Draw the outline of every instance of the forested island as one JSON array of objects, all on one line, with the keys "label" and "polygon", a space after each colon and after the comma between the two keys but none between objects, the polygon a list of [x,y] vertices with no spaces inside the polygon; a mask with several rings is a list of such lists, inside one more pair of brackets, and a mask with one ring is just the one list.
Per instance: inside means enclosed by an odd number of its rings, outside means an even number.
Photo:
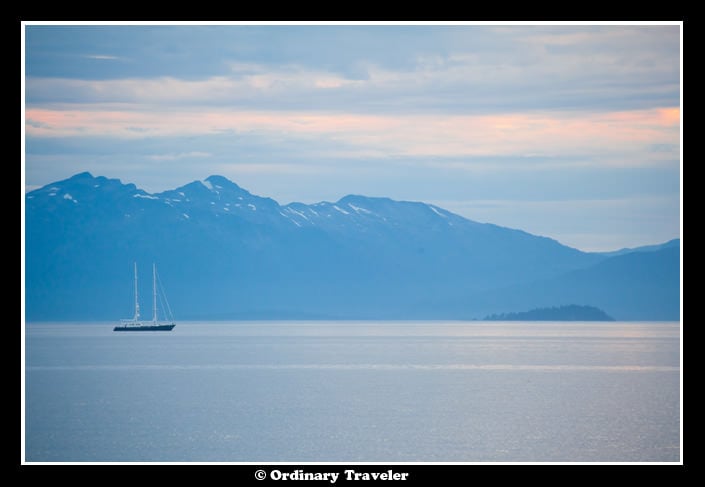
[{"label": "forested island", "polygon": [[514,312],[488,315],[483,319],[487,321],[615,321],[615,319],[597,307],[586,305],[578,305],[572,304],[555,307],[545,308],[538,308],[523,312]]}]

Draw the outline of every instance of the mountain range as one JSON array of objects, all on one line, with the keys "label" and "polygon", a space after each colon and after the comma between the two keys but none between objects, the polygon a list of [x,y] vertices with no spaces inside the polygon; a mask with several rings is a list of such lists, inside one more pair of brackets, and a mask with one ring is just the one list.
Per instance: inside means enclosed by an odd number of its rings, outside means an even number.
[{"label": "mountain range", "polygon": [[585,253],[551,239],[491,224],[475,222],[431,204],[349,195],[336,202],[280,204],[270,198],[256,196],[220,175],[153,195],[118,180],[81,173],[25,194],[25,276],[26,318],[30,321],[53,320],[113,320],[131,316],[133,299],[133,261],[140,265],[140,296],[150,296],[150,265],[155,261],[177,319],[471,319],[491,314],[576,303],[599,307],[618,320],[678,320],[680,316],[680,240],[641,249],[625,249],[612,253]]}]

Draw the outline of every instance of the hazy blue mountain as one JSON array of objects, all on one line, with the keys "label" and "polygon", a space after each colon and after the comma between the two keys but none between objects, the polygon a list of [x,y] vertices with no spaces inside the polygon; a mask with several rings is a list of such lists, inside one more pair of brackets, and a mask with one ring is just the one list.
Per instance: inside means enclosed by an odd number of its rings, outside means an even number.
[{"label": "hazy blue mountain", "polygon": [[581,302],[589,303],[602,309],[619,320],[680,320],[680,249],[676,247],[667,247],[657,251],[635,252],[609,258],[592,266],[576,270],[548,279],[540,280],[529,285],[512,286],[484,293],[478,305],[493,312],[500,310],[517,311],[533,307],[544,307],[559,303]]},{"label": "hazy blue mountain", "polygon": [[[156,261],[177,319],[263,318],[471,318],[494,312],[515,310],[512,295],[501,297],[498,290],[523,289],[537,301],[522,309],[536,307],[544,296],[533,294],[535,283],[559,282],[577,272],[587,272],[585,293],[597,292],[591,286],[613,291],[616,302],[622,295],[631,306],[639,308],[639,289],[618,289],[610,281],[600,282],[599,266],[613,259],[563,246],[554,240],[490,224],[477,223],[430,204],[349,195],[334,203],[279,205],[276,201],[252,194],[225,178],[216,175],[163,193],[149,194],[131,184],[83,173],[26,194],[26,311],[28,320],[100,319],[111,320],[132,315],[132,264],[136,261],[140,267],[140,295],[150,296],[149,266]],[[639,284],[661,295],[669,305],[679,290],[669,281]],[[602,307],[602,303],[588,299],[560,300],[547,303],[588,302]],[[625,319],[614,308],[603,306],[618,319]],[[624,280],[642,270],[628,268]],[[671,274],[680,272],[678,266],[663,268]],[[142,299],[142,307],[149,313],[149,299]],[[560,294],[563,290],[541,285]]]},{"label": "hazy blue mountain", "polygon": [[616,321],[602,310],[596,307],[587,305],[573,305],[563,305],[555,307],[545,308],[538,308],[522,312],[503,313],[490,315],[484,318],[484,320],[491,321]]},{"label": "hazy blue mountain", "polygon": [[634,248],[623,248],[619,250],[607,252],[601,252],[601,255],[608,256],[616,256],[634,252],[647,252],[665,249],[666,248],[680,248],[680,239],[673,239],[669,241],[661,244],[643,246]]}]

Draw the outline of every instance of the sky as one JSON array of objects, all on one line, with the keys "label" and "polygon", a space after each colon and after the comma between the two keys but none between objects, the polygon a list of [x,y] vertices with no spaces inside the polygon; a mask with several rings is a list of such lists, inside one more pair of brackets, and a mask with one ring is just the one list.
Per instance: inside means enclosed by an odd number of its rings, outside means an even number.
[{"label": "sky", "polygon": [[281,203],[335,201],[350,193],[432,203],[475,221],[488,222],[546,236],[585,251],[604,251],[664,242],[680,236],[681,148],[681,25],[24,25],[24,186],[29,191],[83,171],[132,183],[149,192],[162,192],[219,173],[255,194],[271,197]]}]

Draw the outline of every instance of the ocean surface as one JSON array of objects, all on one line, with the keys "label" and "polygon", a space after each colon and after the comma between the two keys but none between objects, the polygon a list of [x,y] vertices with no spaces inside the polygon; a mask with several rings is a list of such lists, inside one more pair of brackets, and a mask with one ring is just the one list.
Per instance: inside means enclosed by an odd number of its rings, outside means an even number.
[{"label": "ocean surface", "polygon": [[138,462],[518,462],[522,461],[673,462],[680,461],[679,323],[382,322],[180,322],[172,332],[114,333],[111,323],[29,323],[25,329],[25,461]]}]

